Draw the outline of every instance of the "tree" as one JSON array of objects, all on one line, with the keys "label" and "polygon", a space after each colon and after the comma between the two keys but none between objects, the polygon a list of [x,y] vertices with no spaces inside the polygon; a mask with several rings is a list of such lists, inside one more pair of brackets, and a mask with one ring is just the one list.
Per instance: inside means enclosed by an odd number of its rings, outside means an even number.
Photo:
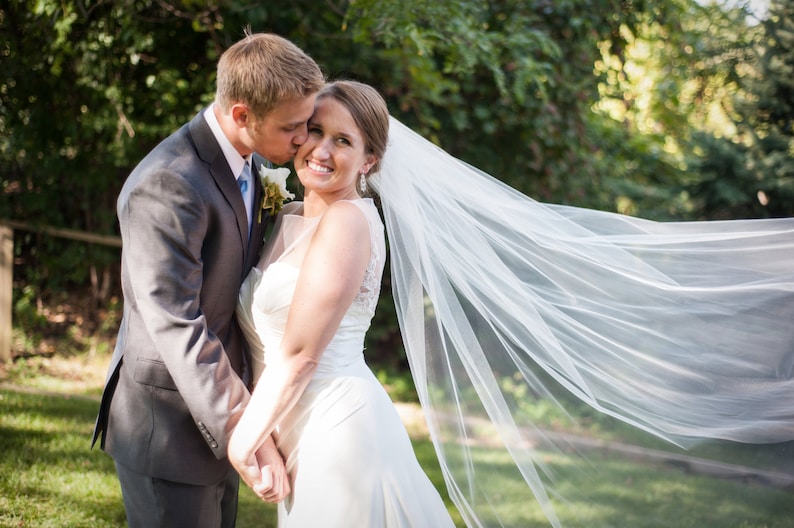
[{"label": "tree", "polygon": [[[717,4],[706,5],[689,0],[677,0],[663,5],[665,9],[648,13],[640,34],[627,34],[628,47],[617,56],[606,49],[598,67],[606,71],[601,100],[594,106],[597,113],[612,119],[599,124],[626,138],[623,142],[608,138],[604,147],[610,159],[621,161],[614,168],[615,178],[609,180],[621,212],[659,219],[703,219],[728,214],[712,208],[718,201],[729,196],[732,201],[746,201],[755,197],[737,189],[745,175],[738,131],[734,123],[738,115],[734,102],[737,95],[743,93],[742,81],[754,56],[754,43],[758,30],[746,22],[747,11],[740,8],[727,9]],[[715,170],[719,176],[719,184],[709,186]],[[622,132],[615,129],[614,122],[622,123]]]},{"label": "tree", "polygon": [[[207,66],[213,63],[224,42],[212,41],[210,30],[192,31],[190,20],[173,16],[168,4],[137,1],[105,2],[39,0],[7,2],[0,12],[0,49],[4,56],[0,85],[0,172],[3,176],[0,217],[105,234],[115,233],[115,200],[125,175],[143,154],[182,121],[183,116],[207,100],[207,88],[211,83]],[[41,288],[54,290],[85,282],[87,277],[105,277],[93,284],[95,297],[106,291],[118,258],[115,250],[25,234],[16,247],[26,260],[35,259],[36,265],[19,270],[21,276]],[[198,21],[203,15],[212,20],[212,9],[193,14]]]},{"label": "tree", "polygon": [[[0,52],[4,57],[0,81],[0,172],[3,176],[0,217],[108,234],[115,233],[115,199],[126,175],[148,150],[213,98],[215,64],[221,51],[242,35],[243,26],[282,34],[309,52],[333,76],[353,77],[380,87],[395,114],[457,155],[542,198],[570,202],[582,186],[575,181],[559,185],[558,176],[572,180],[595,180],[588,161],[589,146],[580,113],[596,90],[590,75],[595,41],[615,35],[615,27],[634,11],[616,0],[525,3],[517,0],[435,2],[393,0],[325,3],[300,0],[262,4],[152,0],[90,1],[86,0],[11,0],[0,7]],[[92,276],[94,296],[99,302],[116,270],[117,251],[24,233],[16,245],[21,260],[27,264],[16,269],[20,281],[54,292],[82,284]]]},{"label": "tree", "polygon": [[393,70],[387,92],[393,99],[401,117],[420,132],[442,145],[446,150],[539,199],[596,206],[603,204],[587,191],[595,187],[599,177],[592,161],[593,144],[586,131],[587,109],[597,95],[597,78],[593,76],[593,65],[598,53],[597,42],[607,41],[621,47],[620,25],[635,26],[644,3],[602,1],[528,2],[521,0],[443,2],[367,1],[352,2],[349,17],[358,43],[385,48],[381,54]]},{"label": "tree", "polygon": [[[693,192],[713,197],[712,173],[741,200],[756,196],[756,186],[742,183],[765,175],[764,192],[776,204],[790,191],[790,133],[773,107],[778,98],[786,98],[785,69],[791,48],[769,46],[767,71],[778,71],[776,84],[744,85],[753,32],[735,24],[737,14],[690,0],[439,0],[274,1],[262,3],[180,0],[9,0],[0,7],[0,168],[0,217],[109,234],[115,233],[115,199],[128,172],[156,144],[213,99],[215,66],[221,52],[242,36],[244,27],[281,34],[311,54],[332,78],[351,78],[374,84],[385,96],[393,114],[455,155],[539,199],[660,218],[702,217],[725,207],[693,199]],[[89,277],[116,277],[117,251],[24,234],[15,247],[25,265],[17,269],[20,281],[55,291],[91,282]],[[717,134],[704,109],[721,108],[736,124],[734,136]],[[738,93],[758,93],[764,109],[751,119],[731,97]],[[734,178],[712,162],[736,158]],[[380,338],[395,344],[396,328],[384,326]],[[106,288],[98,278],[92,284],[97,300]],[[387,320],[390,299],[385,295],[380,312]],[[784,42],[788,16],[776,41]]]},{"label": "tree", "polygon": [[762,24],[764,32],[759,47],[760,51],[756,65],[756,75],[747,79],[746,88],[752,97],[744,101],[742,118],[737,125],[750,140],[749,151],[747,155],[748,189],[757,199],[753,204],[752,211],[754,215],[775,217],[794,215],[794,3],[783,0],[773,0],[769,7],[768,17]]}]

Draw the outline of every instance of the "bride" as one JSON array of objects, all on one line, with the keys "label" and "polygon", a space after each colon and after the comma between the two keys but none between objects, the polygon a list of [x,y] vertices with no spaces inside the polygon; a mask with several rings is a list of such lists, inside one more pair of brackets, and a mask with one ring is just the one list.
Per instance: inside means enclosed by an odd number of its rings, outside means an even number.
[{"label": "bride", "polygon": [[258,380],[250,402],[230,440],[229,457],[235,467],[242,470],[271,433],[284,457],[292,493],[279,504],[279,527],[453,527],[444,503],[416,460],[407,432],[386,392],[363,360],[364,337],[375,311],[386,255],[383,224],[372,199],[360,197],[366,186],[365,174],[377,169],[388,139],[388,112],[377,91],[339,82],[321,91],[309,127],[309,138],[293,160],[305,193],[304,201],[287,204],[276,221],[275,234],[266,246],[262,259],[241,287],[239,317],[254,352],[254,378]]},{"label": "bride", "polygon": [[[260,263],[242,287],[239,315],[263,369],[249,405],[231,439],[228,455],[237,469],[246,466],[260,444],[273,433],[286,460],[292,492],[279,507],[279,526],[452,526],[443,504],[419,467],[393,407],[362,359],[363,338],[373,313],[385,256],[383,230],[374,204],[358,192],[369,182],[379,193],[389,241],[393,294],[411,371],[451,498],[468,526],[505,525],[498,506],[505,501],[507,471],[524,484],[515,502],[536,500],[552,526],[561,526],[551,499],[557,493],[540,442],[567,450],[566,440],[535,429],[525,410],[529,405],[550,405],[566,416],[573,400],[679,446],[691,446],[705,438],[765,444],[794,439],[794,219],[659,223],[609,213],[538,203],[449,155],[389,117],[383,99],[370,86],[338,81],[320,92],[308,140],[295,157],[295,167],[306,192],[305,202],[286,205]],[[510,461],[510,468],[478,450],[482,446]]]}]

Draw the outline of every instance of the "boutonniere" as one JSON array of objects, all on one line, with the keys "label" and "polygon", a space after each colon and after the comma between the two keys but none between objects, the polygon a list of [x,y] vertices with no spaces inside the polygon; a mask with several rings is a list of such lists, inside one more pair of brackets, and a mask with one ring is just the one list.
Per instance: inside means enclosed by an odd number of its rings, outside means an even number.
[{"label": "boutonniere", "polygon": [[286,182],[291,170],[287,168],[283,167],[272,169],[260,164],[259,174],[262,182],[263,192],[261,207],[259,211],[259,221],[261,224],[263,211],[268,211],[271,216],[276,215],[282,208],[285,202],[294,199],[295,196],[287,190]]}]

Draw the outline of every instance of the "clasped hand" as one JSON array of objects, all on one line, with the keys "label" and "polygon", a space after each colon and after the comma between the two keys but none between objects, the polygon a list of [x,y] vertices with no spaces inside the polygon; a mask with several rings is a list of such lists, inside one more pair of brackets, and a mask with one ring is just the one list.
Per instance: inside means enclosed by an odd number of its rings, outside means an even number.
[{"label": "clasped hand", "polygon": [[290,485],[283,459],[271,437],[251,456],[245,455],[245,450],[241,449],[232,441],[228,448],[228,456],[232,465],[244,481],[255,493],[261,499],[267,502],[276,503],[280,502],[290,493]]}]

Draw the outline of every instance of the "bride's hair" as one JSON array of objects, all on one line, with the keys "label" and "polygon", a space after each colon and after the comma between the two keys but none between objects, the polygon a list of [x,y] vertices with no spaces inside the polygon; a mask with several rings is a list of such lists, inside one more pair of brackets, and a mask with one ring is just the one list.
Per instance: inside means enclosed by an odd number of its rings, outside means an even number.
[{"label": "bride's hair", "polygon": [[389,129],[389,115],[387,106],[382,96],[373,87],[359,82],[346,80],[340,80],[328,84],[320,91],[317,97],[318,100],[330,97],[338,101],[345,106],[350,113],[354,121],[362,133],[366,143],[364,148],[367,152],[376,156],[378,160],[372,167],[371,174],[377,172],[387,146]]}]

